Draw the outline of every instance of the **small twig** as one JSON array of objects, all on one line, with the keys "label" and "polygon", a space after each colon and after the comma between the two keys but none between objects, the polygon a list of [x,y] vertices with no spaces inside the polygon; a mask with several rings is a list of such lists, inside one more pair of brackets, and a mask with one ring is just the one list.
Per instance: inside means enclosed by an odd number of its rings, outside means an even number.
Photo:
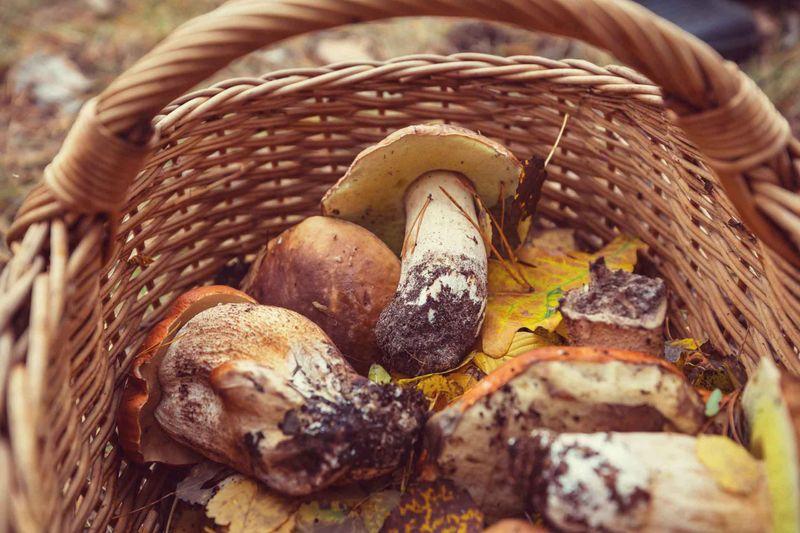
[{"label": "small twig", "polygon": [[567,124],[570,114],[566,113],[563,120],[560,130],[557,136],[556,140],[544,162],[543,167],[546,168],[554,154],[561,140]]}]

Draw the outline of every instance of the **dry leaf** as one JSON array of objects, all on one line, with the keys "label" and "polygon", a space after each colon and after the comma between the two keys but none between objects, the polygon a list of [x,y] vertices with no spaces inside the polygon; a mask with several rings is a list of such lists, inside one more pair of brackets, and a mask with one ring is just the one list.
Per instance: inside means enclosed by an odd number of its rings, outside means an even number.
[{"label": "dry leaf", "polygon": [[233,475],[221,484],[219,490],[208,502],[206,506],[206,513],[208,517],[213,519],[217,525],[227,526],[228,533],[253,533],[270,532],[278,529],[288,521],[296,509],[298,504],[292,500],[271,492],[258,483],[246,477],[239,475]]},{"label": "dry leaf", "polygon": [[682,339],[677,341],[670,341],[665,351],[665,357],[669,360],[675,357],[673,350],[680,349],[680,353],[674,363],[683,372],[687,379],[696,387],[708,390],[720,389],[724,393],[730,393],[743,385],[747,379],[746,371],[736,355],[726,355],[717,350],[708,342],[700,344],[695,339]]},{"label": "dry leaf", "polygon": [[466,533],[483,531],[484,517],[466,491],[458,489],[449,480],[439,480],[432,482],[419,483],[411,486],[401,499],[399,504],[391,513],[384,524],[382,531],[386,533],[401,532],[440,532],[449,531]]},{"label": "dry leaf", "polygon": [[194,533],[205,530],[204,528],[213,526],[213,522],[206,517],[202,507],[194,506],[184,503],[178,502],[173,511],[169,523],[169,527],[165,529],[170,533]]},{"label": "dry leaf", "polygon": [[351,531],[364,533],[366,529],[359,515],[350,512],[356,506],[367,498],[368,494],[356,486],[351,486],[327,490],[312,496],[310,500],[300,506],[295,515],[296,523],[296,531],[304,533],[317,532]]},{"label": "dry leaf", "polygon": [[668,362],[677,363],[683,353],[698,350],[703,343],[693,338],[685,338],[681,339],[676,339],[665,342],[664,357]]},{"label": "dry leaf", "polygon": [[748,453],[746,449],[726,437],[717,435],[698,435],[696,442],[696,454],[701,463],[708,469],[711,476],[720,488],[730,493],[746,495],[752,492],[757,486],[761,478],[761,472],[759,462]]},{"label": "dry leaf", "polygon": [[368,533],[378,533],[393,509],[397,507],[401,499],[401,493],[396,490],[385,490],[371,494],[368,499],[359,505],[356,509]]},{"label": "dry leaf", "polygon": [[208,461],[205,461],[194,466],[186,477],[177,484],[176,491],[176,495],[178,499],[191,504],[204,505],[208,502],[218,489],[221,482],[230,476],[230,469],[224,465]]},{"label": "dry leaf", "polygon": [[447,375],[436,374],[427,376],[420,380],[416,380],[410,383],[423,393],[426,398],[435,404],[434,408],[437,409],[449,403],[462,395],[466,391],[456,378],[456,373]]},{"label": "dry leaf", "polygon": [[609,268],[631,271],[637,260],[637,251],[646,247],[640,240],[631,237],[620,236],[594,254],[573,251],[567,254],[554,255],[533,246],[524,246],[518,250],[518,258],[526,264],[518,264],[518,272],[534,288],[534,292],[528,292],[525,287],[513,279],[506,269],[496,260],[489,261],[489,295],[484,323],[481,334],[483,353],[493,357],[502,357],[508,352],[515,333],[521,329],[535,330],[540,327],[553,332],[562,320],[557,310],[559,301],[565,291],[586,284],[589,278],[589,264],[600,257],[604,257]]},{"label": "dry leaf", "polygon": [[387,517],[400,501],[400,492],[395,490],[381,490],[369,494],[357,487],[346,487],[328,490],[314,497],[313,501],[309,501],[301,505],[294,517],[295,521],[295,529],[298,533],[317,532],[333,532],[337,531],[348,532],[378,533]]},{"label": "dry leaf", "polygon": [[482,352],[477,351],[473,353],[473,362],[483,373],[488,374],[495,370],[511,359],[536,348],[563,344],[554,340],[555,335],[541,335],[536,333],[525,331],[517,331],[514,335],[512,342],[506,354],[499,358],[492,357]]},{"label": "dry leaf", "polygon": [[396,380],[397,384],[404,387],[415,386],[432,404],[434,410],[440,409],[460,396],[475,384],[479,378],[470,368],[475,368],[472,364],[472,358],[476,352],[472,352],[455,368],[441,372],[427,374],[410,378],[400,378]]}]

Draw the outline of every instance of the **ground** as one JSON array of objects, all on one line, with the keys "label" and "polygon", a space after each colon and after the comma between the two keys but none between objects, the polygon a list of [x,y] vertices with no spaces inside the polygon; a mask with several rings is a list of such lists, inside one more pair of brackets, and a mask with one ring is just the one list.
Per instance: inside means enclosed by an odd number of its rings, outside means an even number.
[{"label": "ground", "polygon": [[[24,195],[40,178],[42,170],[56,152],[81,102],[107,85],[118,74],[184,20],[214,8],[221,0],[3,0],[0,10],[0,238]],[[408,19],[347,28],[293,39],[278,47],[255,53],[216,76],[220,79],[243,74],[254,75],[280,68],[322,64],[344,59],[383,59],[408,53],[474,51],[503,55],[530,54],[552,57],[585,57],[599,63],[613,62],[613,58],[584,46],[561,39],[536,35],[502,26],[452,20]],[[760,26],[768,37],[762,50],[742,67],[760,84],[800,133],[800,11],[793,7],[775,7],[772,2],[755,2]],[[7,260],[8,250],[0,243],[0,266]]]}]

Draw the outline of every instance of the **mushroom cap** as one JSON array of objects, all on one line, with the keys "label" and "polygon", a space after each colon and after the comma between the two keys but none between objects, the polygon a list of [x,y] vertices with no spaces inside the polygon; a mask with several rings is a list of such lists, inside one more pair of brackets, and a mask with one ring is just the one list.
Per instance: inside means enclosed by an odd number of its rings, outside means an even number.
[{"label": "mushroom cap", "polygon": [[474,499],[487,510],[504,516],[522,510],[520,496],[507,483],[510,473],[505,443],[536,428],[581,432],[604,431],[657,431],[665,429],[687,433],[697,433],[703,422],[703,403],[699,395],[674,366],[662,360],[642,353],[589,347],[546,347],[518,356],[487,376],[450,406],[431,417],[426,426],[426,437],[431,454],[446,477],[451,477],[471,492]]},{"label": "mushroom cap", "polygon": [[421,175],[429,171],[442,170],[460,173],[470,180],[485,207],[489,209],[506,197],[513,195],[524,172],[522,164],[508,149],[496,142],[468,129],[446,124],[419,124],[397,130],[378,143],[362,151],[355,159],[343,177],[329,189],[322,200],[322,213],[352,221],[370,230],[381,239],[397,254],[401,252],[405,231],[404,194],[408,186]]},{"label": "mushroom cap", "polygon": [[165,314],[163,319],[153,327],[143,343],[139,353],[132,363],[124,389],[117,417],[120,444],[127,457],[136,462],[161,462],[175,465],[190,464],[200,461],[199,456],[176,442],[163,432],[154,417],[154,411],[161,398],[158,369],[167,348],[183,325],[200,312],[218,305],[228,303],[255,302],[252,298],[244,293],[226,286],[204,286],[189,290],[174,301]]},{"label": "mushroom cap", "polygon": [[400,275],[400,261],[384,243],[366,229],[347,221],[328,217],[315,216],[306,219],[272,239],[257,257],[241,288],[262,304],[283,307],[300,313],[318,325],[358,370],[365,372],[379,354],[375,339],[374,327],[382,310],[391,300],[394,295]]},{"label": "mushroom cap", "polygon": [[750,378],[743,393],[742,402],[749,429],[749,446],[752,452],[764,461],[767,472],[772,502],[773,524],[780,525],[775,531],[800,531],[800,380],[780,371],[770,357],[763,357],[756,371]]}]

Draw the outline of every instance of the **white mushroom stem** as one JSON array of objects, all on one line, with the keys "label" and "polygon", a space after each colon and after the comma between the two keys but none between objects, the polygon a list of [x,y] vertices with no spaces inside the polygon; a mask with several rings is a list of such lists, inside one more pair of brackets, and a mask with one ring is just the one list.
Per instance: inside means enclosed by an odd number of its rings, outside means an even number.
[{"label": "white mushroom stem", "polygon": [[400,284],[404,282],[409,270],[429,253],[440,255],[466,255],[473,259],[485,269],[487,261],[485,247],[478,226],[478,220],[471,186],[465,178],[457,173],[446,171],[433,171],[422,175],[410,185],[406,192],[405,200],[406,220],[406,237],[402,254],[402,270]]},{"label": "white mushroom stem", "polygon": [[376,327],[376,335],[383,354],[383,362],[393,370],[416,375],[453,368],[461,361],[476,339],[482,323],[487,294],[487,253],[479,227],[471,184],[460,174],[447,171],[433,171],[422,175],[409,186],[405,195],[406,235],[402,255],[401,276],[394,299],[383,311]]},{"label": "white mushroom stem", "polygon": [[646,532],[713,531],[765,532],[771,530],[770,507],[766,476],[762,465],[741,449],[721,462],[714,457],[724,450],[714,449],[716,444],[730,452],[736,445],[720,437],[696,437],[666,433],[556,433],[546,430],[534,430],[528,440],[522,440],[514,445],[517,455],[513,471],[531,476],[526,487],[524,483],[522,489],[546,522],[560,531],[641,531]]}]

